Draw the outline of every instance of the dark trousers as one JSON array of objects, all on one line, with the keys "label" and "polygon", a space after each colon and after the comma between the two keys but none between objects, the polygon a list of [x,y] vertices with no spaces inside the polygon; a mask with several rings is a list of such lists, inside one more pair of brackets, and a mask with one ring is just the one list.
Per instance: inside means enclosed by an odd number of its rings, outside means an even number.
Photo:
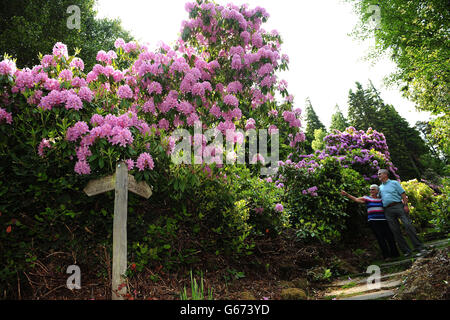
[{"label": "dark trousers", "polygon": [[407,234],[411,241],[413,245],[415,250],[419,250],[423,249],[423,245],[417,236],[415,228],[412,224],[411,220],[404,210],[402,204],[398,204],[393,206],[385,208],[385,216],[390,228],[401,251],[405,254],[410,254],[412,250],[411,249],[405,240],[401,232],[400,226],[399,219],[401,220]]},{"label": "dark trousers", "polygon": [[395,241],[394,236],[392,233],[386,220],[369,220],[368,223],[374,234],[377,240],[382,252],[383,258],[394,258],[399,257],[399,253]]}]

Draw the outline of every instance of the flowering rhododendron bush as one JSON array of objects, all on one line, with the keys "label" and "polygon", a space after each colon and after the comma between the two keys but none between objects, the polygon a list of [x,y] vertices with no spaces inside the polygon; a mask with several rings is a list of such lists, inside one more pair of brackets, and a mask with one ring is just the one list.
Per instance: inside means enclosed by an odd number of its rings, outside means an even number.
[{"label": "flowering rhododendron bush", "polygon": [[[30,70],[17,70],[9,59],[2,62],[3,96],[5,105],[1,110],[2,121],[11,126],[2,126],[6,132],[14,129],[14,117],[24,115],[23,121],[34,120],[32,127],[40,126],[43,131],[33,137],[40,140],[36,150],[43,159],[55,156],[73,160],[75,173],[82,175],[111,173],[117,160],[126,160],[129,170],[143,171],[153,169],[155,165],[153,152],[156,145],[161,146],[170,155],[176,141],[168,135],[177,128],[185,128],[193,132],[194,124],[199,120],[205,130],[213,128],[235,142],[242,142],[243,138],[235,129],[268,128],[279,131],[283,136],[282,142],[295,147],[304,139],[299,130],[301,123],[298,117],[301,109],[292,109],[292,97],[288,95],[285,81],[276,79],[275,71],[287,68],[287,56],[280,56],[281,37],[275,32],[267,33],[260,26],[269,17],[263,8],[250,9],[231,5],[224,7],[206,1],[199,4],[186,4],[191,20],[183,23],[182,37],[173,48],[163,44],[155,52],[135,43],[125,43],[119,38],[115,44],[117,50],[108,52],[100,51],[97,56],[98,64],[91,70],[85,70],[81,58],[69,57],[66,46],[60,42],[56,44],[51,55],[43,56],[39,65]],[[198,143],[206,147],[206,138],[200,135],[191,140],[193,144]],[[222,149],[210,150],[216,157],[215,162],[221,164]],[[17,101],[19,96],[26,98],[26,104],[19,107]],[[286,98],[281,101],[274,99],[277,93]]]},{"label": "flowering rhododendron bush", "polygon": [[387,143],[384,134],[370,128],[365,132],[362,130],[357,131],[354,127],[349,127],[343,132],[336,130],[334,134],[330,134],[324,138],[326,145],[325,149],[318,157],[324,157],[331,156],[336,157],[341,160],[341,164],[345,167],[350,166],[362,174],[365,180],[371,183],[379,183],[377,173],[379,169],[388,169],[391,179],[397,180],[401,178],[397,175],[398,170],[391,161]]},{"label": "flowering rhododendron bush", "polygon": [[[293,97],[287,92],[287,82],[276,76],[277,71],[287,69],[289,58],[281,52],[281,38],[276,31],[266,32],[261,25],[270,17],[263,8],[231,5],[223,6],[207,1],[186,4],[189,20],[182,22],[181,37],[172,47],[161,43],[155,51],[144,45],[119,39],[115,43],[116,51],[98,51],[97,63],[92,70],[86,70],[79,51],[73,57],[64,43],[56,43],[52,52],[40,56],[41,63],[31,69],[18,69],[12,59],[7,56],[0,63],[0,186],[2,222],[11,231],[5,234],[8,246],[1,248],[2,258],[10,264],[5,274],[15,274],[17,258],[21,262],[31,244],[20,240],[30,236],[40,241],[39,250],[50,251],[70,243],[74,251],[81,250],[71,233],[76,232],[77,238],[102,244],[111,232],[112,192],[89,198],[81,191],[89,180],[112,174],[118,161],[125,161],[131,174],[152,185],[154,194],[148,203],[130,195],[129,225],[138,230],[130,235],[136,259],[156,261],[184,255],[168,249],[183,224],[200,227],[189,232],[211,232],[222,240],[213,244],[228,246],[228,252],[242,252],[250,248],[244,244],[254,222],[260,225],[253,231],[260,233],[282,225],[283,205],[280,200],[278,184],[260,185],[266,197],[258,201],[252,193],[237,193],[232,187],[240,175],[224,163],[226,156],[222,147],[209,147],[207,136],[193,130],[199,122],[202,130],[212,129],[226,136],[226,141],[235,143],[233,150],[226,150],[231,156],[248,137],[238,130],[264,129],[280,133],[280,159],[299,150],[304,137],[300,129],[300,109],[293,106]],[[213,164],[198,166],[172,164],[171,156],[178,141],[171,134],[178,129],[186,129],[192,136],[190,144],[213,156]],[[150,204],[156,216],[144,215]],[[263,164],[267,160],[260,155],[256,158]],[[146,249],[150,243],[157,243],[152,250]],[[254,174],[261,164],[250,168]],[[86,259],[91,257],[83,247]],[[141,239],[145,233],[148,244]],[[248,179],[260,179],[257,174]],[[154,227],[147,230],[149,222]]]},{"label": "flowering rhododendron bush", "polygon": [[362,130],[359,131],[352,127],[348,127],[345,131],[341,132],[336,130],[324,138],[325,147],[323,151],[318,150],[314,153],[309,155],[294,154],[290,155],[288,161],[280,163],[283,164],[293,165],[297,168],[307,168],[311,171],[318,166],[322,160],[330,157],[339,161],[344,168],[351,168],[359,172],[365,180],[371,183],[379,183],[377,175],[378,170],[384,168],[389,170],[391,179],[400,179],[397,173],[397,169],[391,162],[387,144],[384,135],[370,128],[365,132]]},{"label": "flowering rhododendron bush", "polygon": [[278,180],[286,186],[284,201],[289,209],[288,215],[292,224],[297,230],[297,235],[301,238],[319,238],[325,241],[339,239],[347,233],[352,236],[357,232],[362,231],[361,224],[364,220],[364,209],[361,214],[361,206],[355,205],[340,195],[340,191],[344,190],[358,197],[368,194],[368,187],[369,183],[379,184],[377,173],[380,168],[389,169],[392,179],[398,179],[397,168],[393,167],[384,135],[370,128],[365,132],[349,126],[344,132],[336,131],[324,138],[325,146],[324,151],[317,151],[313,154],[303,155],[296,153],[290,155],[286,161],[280,162],[281,168]]}]

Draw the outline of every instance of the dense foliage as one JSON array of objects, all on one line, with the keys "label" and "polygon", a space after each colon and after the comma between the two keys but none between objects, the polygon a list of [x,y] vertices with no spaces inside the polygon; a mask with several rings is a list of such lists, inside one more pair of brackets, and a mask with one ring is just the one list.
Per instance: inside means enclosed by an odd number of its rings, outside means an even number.
[{"label": "dense foliage", "polygon": [[366,130],[370,127],[379,132],[383,133],[390,148],[390,152],[391,160],[399,170],[399,174],[402,178],[407,180],[415,178],[420,178],[425,169],[422,160],[429,152],[429,150],[420,136],[419,132],[410,126],[406,120],[400,116],[393,106],[385,103],[381,98],[378,91],[374,87],[371,82],[366,90],[360,83],[356,83],[356,91],[350,90],[349,95],[349,103],[348,118],[350,125],[361,130]]},{"label": "dense foliage", "polygon": [[[301,130],[301,113],[287,89],[286,81],[278,79],[277,72],[288,68],[289,57],[281,52],[282,39],[276,30],[267,33],[262,27],[270,15],[262,8],[251,9],[247,6],[221,5],[201,0],[185,5],[190,19],[182,23],[181,38],[171,47],[163,43],[154,51],[133,41],[114,40],[114,50],[98,48],[92,68],[79,57],[69,54],[67,46],[60,41],[33,67],[20,69],[9,55],[0,64],[0,247],[0,286],[2,294],[14,296],[15,283],[36,267],[38,259],[63,253],[68,264],[76,262],[103,277],[107,277],[111,253],[114,191],[88,198],[83,191],[88,181],[114,173],[117,162],[125,161],[129,171],[138,181],[145,181],[152,186],[153,194],[148,201],[130,193],[128,203],[128,260],[132,270],[142,271],[146,268],[163,266],[167,271],[199,262],[207,255],[224,255],[230,260],[253,254],[255,239],[275,237],[288,228],[293,229],[299,241],[319,241],[327,243],[353,237],[362,232],[366,216],[363,208],[340,195],[342,189],[357,195],[366,194],[369,183],[377,183],[376,170],[387,167],[395,178],[399,178],[397,169],[392,162],[385,136],[372,128],[360,130],[350,127],[324,136],[325,129],[318,119],[317,152],[303,155],[305,135]],[[271,133],[279,133],[279,156],[283,161],[272,158],[272,146],[266,158],[250,152],[251,130],[262,129],[269,131],[269,144],[275,139]],[[278,172],[268,176],[260,171],[269,165],[279,165]],[[439,212],[431,217],[441,226],[446,223]],[[246,163],[236,163],[237,156],[243,150]],[[180,142],[186,142],[189,150],[178,150]],[[313,108],[307,119],[314,122]],[[189,134],[181,140],[175,133]],[[446,203],[447,198],[440,198],[436,203]],[[184,162],[174,162],[180,154]]]},{"label": "dense foliage", "polygon": [[318,150],[314,153],[309,155],[294,154],[284,162],[280,163],[281,167],[279,179],[284,185],[286,189],[284,201],[287,206],[291,224],[297,231],[297,235],[302,239],[317,238],[325,242],[342,239],[349,234],[354,236],[363,230],[361,226],[364,220],[365,214],[361,214],[362,207],[347,201],[339,192],[343,190],[362,196],[367,193],[368,183],[378,183],[377,172],[380,168],[386,168],[398,179],[397,170],[392,164],[385,138],[382,134],[370,128],[367,132],[355,130],[352,126],[342,132],[336,131],[324,138],[325,147],[323,151]]},{"label": "dense foliage", "polygon": [[[396,72],[391,75],[391,79],[401,87],[404,95],[414,101],[419,110],[429,111],[437,117],[432,123],[431,135],[437,140],[443,152],[449,155],[449,137],[448,133],[450,109],[449,83],[450,75],[450,48],[449,29],[450,19],[447,0],[419,0],[415,1],[395,0],[364,0],[360,1],[347,0],[354,4],[354,9],[360,20],[354,31],[355,36],[364,39],[374,37],[377,43],[373,52],[377,55],[387,53],[398,67]],[[374,18],[375,7],[379,16]],[[376,20],[375,25],[369,21]]]},{"label": "dense foliage", "polygon": [[432,205],[434,201],[434,196],[435,192],[426,184],[417,180],[417,179],[406,181],[402,181],[401,184],[407,195],[409,200],[410,206],[410,216],[415,224],[419,229],[423,229],[430,226],[429,222],[431,219],[432,209]]},{"label": "dense foliage", "polygon": [[[223,134],[234,146],[226,152],[237,153],[240,144],[249,140],[236,129],[268,128],[273,132],[279,128],[281,157],[295,150],[304,139],[300,130],[300,108],[293,108],[293,100],[286,90],[287,82],[277,79],[275,71],[287,69],[288,57],[280,53],[281,38],[276,31],[266,32],[260,26],[269,17],[263,8],[252,9],[230,5],[223,7],[206,1],[185,5],[191,19],[182,24],[182,37],[173,48],[163,44],[154,53],[134,42],[114,41],[115,50],[98,51],[93,69],[87,69],[82,59],[69,55],[67,46],[59,41],[54,45],[52,53],[42,56],[39,64],[30,69],[18,69],[14,61],[8,58],[0,62],[0,86],[2,101],[0,112],[1,195],[0,218],[7,232],[2,234],[2,282],[29,268],[28,256],[46,255],[71,243],[71,248],[89,264],[93,257],[87,253],[101,245],[110,250],[112,202],[112,192],[89,199],[82,191],[88,180],[113,173],[117,161],[126,160],[130,174],[152,185],[154,194],[148,203],[130,195],[130,254],[140,267],[148,263],[166,262],[168,266],[195,261],[200,256],[199,245],[206,251],[213,249],[218,254],[246,254],[252,247],[246,241],[247,235],[277,232],[286,223],[279,194],[280,188],[249,173],[261,168],[259,163],[233,173],[223,160],[224,148],[207,145],[206,129],[213,129],[214,135]],[[212,156],[214,162],[193,167],[188,165],[177,166],[170,160],[177,141],[170,134],[181,127],[193,135],[188,145],[199,148],[201,156]],[[201,240],[175,244],[186,239],[201,233]],[[201,133],[195,132],[194,124],[202,122]],[[275,99],[276,93],[283,97],[281,102]],[[269,163],[260,157],[258,161]]]},{"label": "dense foliage", "polygon": [[361,207],[347,201],[339,192],[344,189],[355,194],[362,194],[367,188],[366,183],[360,174],[352,169],[342,167],[338,159],[331,157],[327,157],[316,162],[317,166],[303,166],[298,163],[286,162],[281,171],[280,179],[286,186],[285,201],[288,206],[290,221],[299,239],[309,240],[317,238],[324,242],[328,242],[342,240],[344,235],[355,235],[362,231],[362,225],[364,221],[364,213],[360,212]]},{"label": "dense foliage", "polygon": [[76,48],[80,48],[86,68],[90,69],[95,65],[97,52],[101,49],[108,51],[114,48],[114,41],[118,38],[124,38],[127,42],[132,39],[130,33],[122,28],[119,20],[99,19],[95,17],[95,0],[55,0],[51,1],[41,0],[33,1],[18,0],[14,1],[1,1],[0,24],[0,54],[8,53],[17,59],[17,65],[21,67],[31,67],[39,63],[38,54],[51,51],[53,46],[56,42],[64,42],[68,47],[72,55]]},{"label": "dense foliage", "polygon": [[314,132],[314,139],[311,143],[311,148],[315,151],[319,150],[323,150],[325,146],[324,139],[327,134],[323,129],[316,129]]},{"label": "dense foliage", "polygon": [[450,182],[448,178],[443,180],[443,184],[441,190],[442,193],[435,196],[432,205],[431,215],[432,217],[431,221],[430,221],[436,230],[442,232],[448,232],[450,225],[450,216],[449,212],[450,204]]}]

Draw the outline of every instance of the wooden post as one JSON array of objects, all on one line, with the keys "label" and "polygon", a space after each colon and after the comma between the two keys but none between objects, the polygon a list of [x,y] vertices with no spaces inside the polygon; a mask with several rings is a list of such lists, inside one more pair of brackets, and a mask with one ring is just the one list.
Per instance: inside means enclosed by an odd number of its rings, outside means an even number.
[{"label": "wooden post", "polygon": [[122,295],[126,294],[127,289],[124,283],[123,275],[125,274],[127,267],[127,211],[128,189],[128,172],[126,164],[123,162],[119,162],[116,167],[115,196],[114,212],[113,231],[113,256],[112,279],[112,300],[123,300]]},{"label": "wooden post", "polygon": [[137,183],[132,175],[129,175],[126,163],[122,161],[116,165],[116,174],[90,181],[84,189],[84,192],[89,196],[100,194],[108,191],[115,190],[114,216],[113,225],[113,248],[112,283],[112,300],[122,300],[127,291],[124,275],[127,269],[127,210],[128,190],[147,199],[152,195],[152,191],[149,185],[143,181]]}]

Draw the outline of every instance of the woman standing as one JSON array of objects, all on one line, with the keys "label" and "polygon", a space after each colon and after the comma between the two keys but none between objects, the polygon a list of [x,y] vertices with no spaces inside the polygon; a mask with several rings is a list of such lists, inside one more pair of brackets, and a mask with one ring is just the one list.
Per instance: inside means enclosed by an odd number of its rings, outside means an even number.
[{"label": "woman standing", "polygon": [[378,242],[382,252],[383,257],[385,261],[399,257],[399,253],[397,249],[395,241],[384,214],[382,199],[378,197],[379,189],[377,185],[374,184],[370,186],[370,196],[366,196],[357,198],[341,190],[341,194],[358,203],[365,203],[367,208],[369,226],[372,230]]}]

